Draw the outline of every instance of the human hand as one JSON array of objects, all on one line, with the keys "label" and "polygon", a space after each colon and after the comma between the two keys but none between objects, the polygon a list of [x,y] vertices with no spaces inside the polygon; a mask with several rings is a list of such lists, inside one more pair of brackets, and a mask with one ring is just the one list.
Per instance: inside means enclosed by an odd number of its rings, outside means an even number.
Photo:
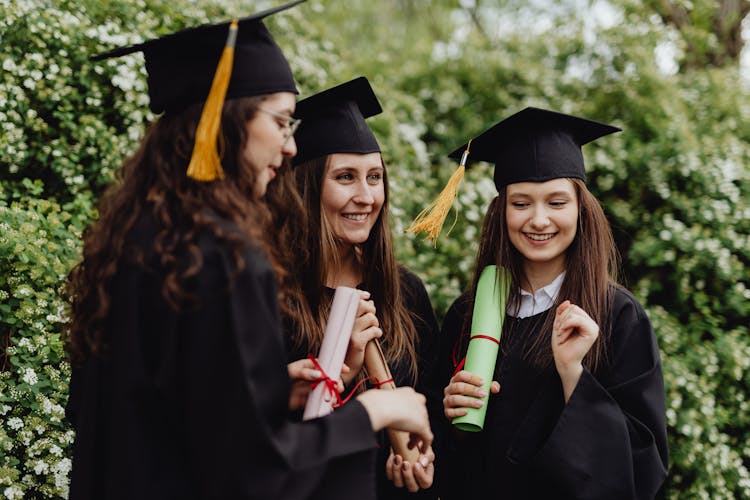
[{"label": "human hand", "polygon": [[562,382],[565,401],[568,401],[579,380],[583,370],[582,360],[589,351],[599,334],[599,325],[581,308],[567,300],[557,307],[553,324],[551,342],[555,365]]},{"label": "human hand", "polygon": [[[291,383],[291,387],[289,399],[289,410],[294,411],[304,408],[311,389],[311,383],[317,381],[322,377],[322,373],[317,369],[311,359],[307,358],[292,362],[287,365],[288,372]],[[341,393],[345,387],[341,379],[337,383],[337,390]],[[342,374],[348,370],[345,364],[342,368]]]},{"label": "human hand", "polygon": [[[445,416],[450,420],[467,414],[466,408],[480,408],[484,403],[481,398],[486,397],[486,391],[481,388],[483,381],[480,377],[465,370],[461,370],[450,379],[449,385],[445,387],[444,392],[445,396],[443,400],[444,412]],[[490,386],[490,393],[497,394],[500,390],[500,386],[497,381],[493,381]]]},{"label": "human hand", "polygon": [[312,360],[305,358],[289,363],[287,366],[289,377],[291,381],[291,389],[289,399],[289,410],[293,411],[304,408],[311,389],[310,382],[319,379],[322,375],[320,371],[315,368]]},{"label": "human hand", "polygon": [[364,291],[360,291],[360,299],[357,312],[357,316],[354,323],[350,340],[345,359],[345,363],[349,366],[350,371],[342,377],[347,385],[354,379],[361,370],[364,363],[364,356],[367,343],[371,340],[382,336],[382,331],[379,327],[379,322],[375,314],[376,310],[375,306],[372,300],[368,300],[370,296],[369,292]]},{"label": "human hand", "polygon": [[386,464],[386,477],[393,482],[394,486],[398,488],[406,487],[412,493],[416,492],[420,489],[427,489],[431,487],[434,479],[434,463],[435,455],[431,446],[427,448],[426,453],[422,454],[416,463],[412,464],[405,460],[399,455],[394,454],[392,449]]},{"label": "human hand", "polygon": [[397,430],[408,432],[410,438],[407,446],[411,449],[417,446],[421,454],[425,454],[431,445],[433,438],[425,403],[427,398],[410,387],[400,387],[393,390],[370,389],[359,395],[357,399],[365,408],[371,420],[373,431],[378,431],[386,427]]}]

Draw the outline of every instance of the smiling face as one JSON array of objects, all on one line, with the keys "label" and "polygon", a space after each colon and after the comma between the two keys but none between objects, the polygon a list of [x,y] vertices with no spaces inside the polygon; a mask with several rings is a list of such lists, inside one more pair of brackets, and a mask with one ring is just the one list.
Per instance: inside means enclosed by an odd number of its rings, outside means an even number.
[{"label": "smiling face", "polygon": [[380,152],[364,154],[337,153],[329,155],[322,185],[321,200],[322,210],[336,239],[348,245],[363,244],[368,238],[371,230],[377,220],[385,200],[384,171]]},{"label": "smiling face", "polygon": [[254,188],[254,195],[258,197],[264,197],[269,182],[276,176],[276,169],[280,168],[284,159],[293,157],[297,151],[296,144],[293,137],[289,137],[290,129],[290,122],[281,117],[286,116],[291,118],[295,108],[295,95],[289,92],[279,92],[267,96],[247,124],[248,137],[244,149],[244,157],[256,173],[256,180]]},{"label": "smiling face", "polygon": [[524,266],[528,272],[533,270],[535,275],[543,275],[552,279],[565,269],[565,258],[566,252],[576,236],[578,221],[578,201],[574,185],[570,180],[563,178],[542,182],[524,182],[507,185],[506,208],[506,220],[510,241],[524,258]]}]

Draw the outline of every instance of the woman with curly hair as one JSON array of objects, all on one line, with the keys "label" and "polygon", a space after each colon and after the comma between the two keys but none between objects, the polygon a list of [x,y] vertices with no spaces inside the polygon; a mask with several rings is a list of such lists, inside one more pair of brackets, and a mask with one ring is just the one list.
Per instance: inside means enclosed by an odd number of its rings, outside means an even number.
[{"label": "woman with curly hair", "polygon": [[[74,368],[67,411],[76,431],[70,499],[140,498],[347,498],[373,480],[369,467],[377,446],[373,433],[388,425],[411,432],[414,441],[432,440],[423,397],[408,389],[389,395],[369,391],[328,417],[297,424],[286,419],[290,407],[300,404],[290,399],[290,378],[319,378],[307,360],[287,364],[280,327],[277,279],[284,275],[267,240],[270,218],[263,199],[268,184],[296,152],[293,135],[296,86],[288,63],[260,19],[293,3],[236,22],[198,27],[103,55],[108,58],[140,50],[145,54],[152,111],[162,113],[146,133],[137,152],[121,168],[119,182],[100,200],[100,217],[85,234],[82,260],[71,272],[67,289],[73,308],[65,341]],[[359,496],[368,499],[366,486]]]}]

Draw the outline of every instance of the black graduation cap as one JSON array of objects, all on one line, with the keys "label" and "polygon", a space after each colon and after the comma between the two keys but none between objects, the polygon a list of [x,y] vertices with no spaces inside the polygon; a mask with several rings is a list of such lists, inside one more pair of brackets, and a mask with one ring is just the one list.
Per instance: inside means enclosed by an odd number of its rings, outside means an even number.
[{"label": "black graduation cap", "polygon": [[295,117],[302,120],[295,136],[298,153],[293,159],[294,165],[333,153],[365,153],[380,152],[380,148],[373,133],[364,120],[382,112],[382,108],[367,78],[359,77],[352,80],[320,92],[297,103]]},{"label": "black graduation cap", "polygon": [[452,152],[449,157],[459,160],[468,148],[468,161],[483,161],[494,164],[494,180],[498,190],[508,184],[527,181],[534,182],[541,182],[557,178],[577,178],[585,181],[584,159],[580,147],[598,138],[621,130],[620,128],[587,119],[561,113],[532,107],[528,107],[493,126],[471,141],[470,146],[466,144]]},{"label": "black graduation cap", "polygon": [[[204,101],[209,93],[214,74],[226,43],[231,21],[192,27],[178,32],[130,46],[115,49],[90,58],[95,61],[118,57],[136,52],[143,52],[148,76],[148,84],[151,110],[156,113],[180,110],[196,102]],[[291,69],[285,57],[262,21],[266,17],[297,5],[306,0],[297,0],[237,20],[238,28],[236,36],[234,59],[226,99],[285,91],[298,93]]]},{"label": "black graduation cap", "polygon": [[265,17],[294,6],[306,0],[297,0],[244,18],[216,24],[202,25],[138,44],[116,49],[90,58],[95,61],[121,56],[139,51],[144,53],[148,79],[150,107],[155,113],[177,111],[197,102],[205,101],[195,135],[195,143],[187,173],[189,177],[202,182],[213,181],[224,176],[217,145],[223,103],[227,99],[281,92],[298,93],[289,64],[262,21]]},{"label": "black graduation cap", "polygon": [[427,232],[427,238],[436,242],[446,217],[455,198],[468,160],[489,162],[494,164],[494,181],[498,191],[508,184],[520,182],[542,182],[557,178],[577,178],[585,181],[584,159],[580,147],[598,138],[622,130],[613,126],[574,116],[537,108],[529,107],[505,119],[448,155],[452,158],[460,160],[460,164],[437,199],[421,212],[407,230],[411,232]]}]

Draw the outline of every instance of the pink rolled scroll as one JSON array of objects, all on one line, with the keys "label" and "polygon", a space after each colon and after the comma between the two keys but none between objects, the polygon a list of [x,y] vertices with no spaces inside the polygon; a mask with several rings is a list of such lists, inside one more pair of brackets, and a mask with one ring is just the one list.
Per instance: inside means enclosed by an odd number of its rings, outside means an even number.
[{"label": "pink rolled scroll", "polygon": [[[324,373],[333,381],[338,381],[347,351],[360,299],[360,292],[356,289],[342,286],[336,288],[327,324],[326,330],[318,357],[319,364]],[[321,382],[311,391],[306,404],[302,420],[307,420],[323,416],[332,412],[336,397],[331,391],[326,384]]]}]

